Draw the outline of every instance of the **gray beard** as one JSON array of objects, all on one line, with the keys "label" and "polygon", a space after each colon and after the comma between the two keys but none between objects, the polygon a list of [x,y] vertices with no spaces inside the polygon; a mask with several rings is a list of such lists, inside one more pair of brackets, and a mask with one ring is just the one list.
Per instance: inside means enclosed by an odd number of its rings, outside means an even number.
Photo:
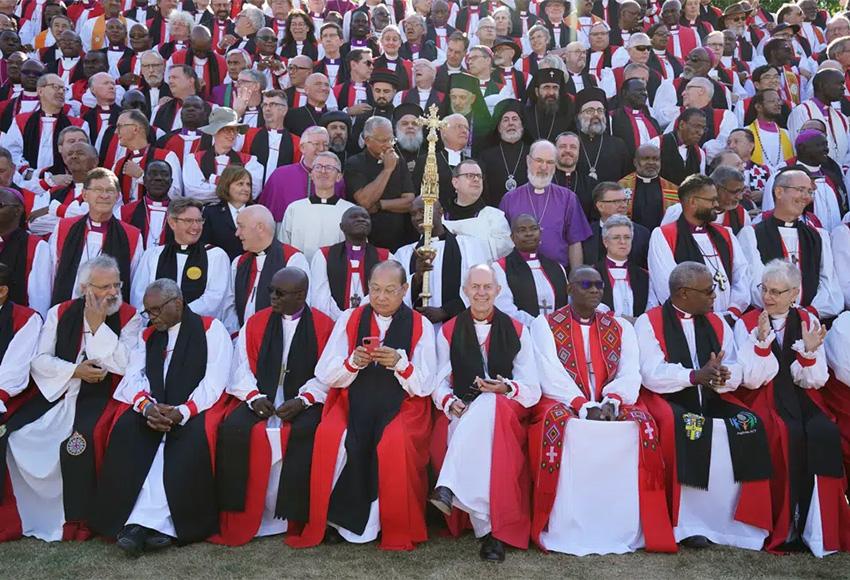
[{"label": "gray beard", "polygon": [[606,128],[606,123],[604,119],[599,122],[588,123],[579,118],[578,120],[580,132],[588,135],[593,137],[601,135],[605,132]]},{"label": "gray beard", "polygon": [[341,153],[345,151],[347,146],[346,142],[339,140],[334,140],[329,143],[329,149],[335,153]]},{"label": "gray beard", "polygon": [[409,136],[402,134],[397,137],[396,141],[400,149],[409,152],[416,152],[420,149],[424,139],[422,132],[418,132],[415,136]]}]

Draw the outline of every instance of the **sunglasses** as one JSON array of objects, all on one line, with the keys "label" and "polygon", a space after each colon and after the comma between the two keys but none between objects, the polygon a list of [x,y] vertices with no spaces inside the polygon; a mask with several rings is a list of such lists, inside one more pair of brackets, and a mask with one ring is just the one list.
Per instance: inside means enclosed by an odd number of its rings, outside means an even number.
[{"label": "sunglasses", "polygon": [[604,282],[600,280],[595,281],[591,280],[582,280],[574,283],[579,287],[584,290],[590,290],[591,288],[595,288],[599,290],[604,290]]},{"label": "sunglasses", "polygon": [[634,49],[641,52],[647,52],[651,50],[653,48],[650,46],[643,45],[639,46],[631,47]]}]

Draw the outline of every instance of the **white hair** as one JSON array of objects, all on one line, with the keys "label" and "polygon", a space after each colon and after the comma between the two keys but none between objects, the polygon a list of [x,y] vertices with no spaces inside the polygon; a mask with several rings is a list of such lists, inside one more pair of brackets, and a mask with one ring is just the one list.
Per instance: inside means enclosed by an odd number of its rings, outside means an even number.
[{"label": "white hair", "polygon": [[702,263],[687,261],[679,264],[671,271],[668,282],[669,290],[671,295],[675,294],[679,289],[693,285],[695,279],[701,275],[705,275],[712,276],[708,267]]},{"label": "white hair", "polygon": [[366,120],[362,131],[362,135],[364,139],[372,136],[377,128],[384,127],[391,132],[393,131],[392,124],[390,120],[384,117],[373,116]]},{"label": "white hair", "polygon": [[152,282],[145,290],[145,295],[153,291],[158,291],[161,297],[167,301],[179,299],[183,299],[182,291],[177,283],[173,280],[165,278],[161,278]]},{"label": "white hair", "polygon": [[634,226],[632,220],[627,217],[627,216],[619,214],[614,214],[607,219],[601,226],[601,234],[603,239],[607,239],[611,230],[617,227],[627,227],[632,235],[634,231]]},{"label": "white hair", "polygon": [[306,128],[301,136],[301,141],[303,141],[308,137],[314,134],[321,134],[328,135],[327,129],[324,127],[316,125]]},{"label": "white hair", "polygon": [[713,83],[709,79],[705,77],[695,77],[688,81],[687,86],[693,86],[703,88],[707,93],[709,98],[713,97],[715,91]]},{"label": "white hair", "polygon": [[189,13],[182,10],[176,9],[171,12],[167,18],[168,25],[172,26],[178,23],[183,23],[191,33],[191,31],[195,25],[194,17]]},{"label": "white hair", "polygon": [[783,259],[775,259],[768,262],[763,271],[762,278],[762,283],[775,282],[785,283],[791,288],[800,288],[802,281],[802,276],[800,270],[788,261]]},{"label": "white hair", "polygon": [[264,26],[265,26],[265,15],[261,9],[251,4],[244,5],[239,15],[243,14],[248,17],[255,29],[258,30]]},{"label": "white hair", "polygon": [[114,271],[120,275],[120,269],[117,261],[113,257],[106,254],[102,254],[87,261],[81,265],[78,275],[78,283],[81,288],[88,285],[93,271],[97,270],[102,271],[106,271],[110,270]]}]

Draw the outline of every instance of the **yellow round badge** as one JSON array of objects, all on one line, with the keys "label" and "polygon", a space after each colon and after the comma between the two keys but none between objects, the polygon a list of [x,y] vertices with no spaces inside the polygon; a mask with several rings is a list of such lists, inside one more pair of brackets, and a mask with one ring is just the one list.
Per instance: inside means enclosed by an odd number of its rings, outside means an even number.
[{"label": "yellow round badge", "polygon": [[191,280],[197,280],[201,278],[203,272],[200,267],[195,266],[192,267],[188,268],[186,272],[186,276]]}]

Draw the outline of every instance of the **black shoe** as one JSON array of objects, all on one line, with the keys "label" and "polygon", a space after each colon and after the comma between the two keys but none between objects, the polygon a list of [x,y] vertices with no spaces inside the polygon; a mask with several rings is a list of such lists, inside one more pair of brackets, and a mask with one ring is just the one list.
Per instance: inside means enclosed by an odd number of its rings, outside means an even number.
[{"label": "black shoe", "polygon": [[136,525],[130,525],[124,527],[117,537],[117,545],[128,557],[137,558],[142,554],[145,548],[145,543],[148,536],[148,530],[142,526]]},{"label": "black shoe", "polygon": [[148,530],[148,535],[144,542],[145,550],[148,551],[157,551],[169,547],[173,544],[173,538],[154,530]]},{"label": "black shoe", "polygon": [[505,559],[505,548],[502,542],[492,537],[493,535],[489,534],[484,537],[479,553],[482,560],[492,562],[503,562]]},{"label": "black shoe", "polygon": [[332,526],[327,526],[326,531],[323,542],[328,545],[335,545],[343,543],[345,540],[341,535],[337,529]]},{"label": "black shoe", "polygon": [[711,543],[705,536],[695,535],[684,539],[680,542],[683,546],[694,549],[704,549],[709,547]]},{"label": "black shoe", "polygon": [[429,498],[430,503],[447,516],[451,514],[454,495],[448,487],[440,486],[433,490]]}]

